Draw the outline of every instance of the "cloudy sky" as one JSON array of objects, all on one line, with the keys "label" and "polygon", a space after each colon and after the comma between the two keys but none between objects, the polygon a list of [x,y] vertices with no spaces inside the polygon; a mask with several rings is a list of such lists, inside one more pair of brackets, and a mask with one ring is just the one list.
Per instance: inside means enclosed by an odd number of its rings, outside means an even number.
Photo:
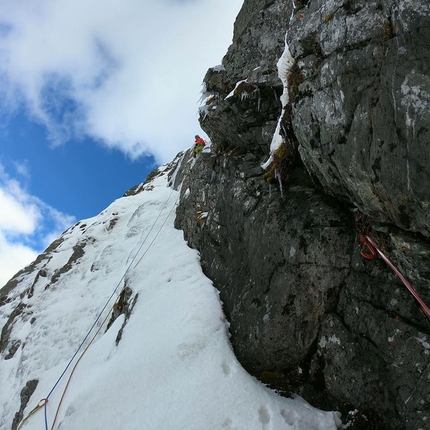
[{"label": "cloudy sky", "polygon": [[201,132],[196,118],[202,80],[209,67],[219,64],[231,41],[234,20],[244,0],[0,0],[0,286],[4,284],[15,272],[33,260],[59,233],[79,219],[95,215],[130,187],[142,181],[153,167],[172,159],[176,153],[192,144],[194,135]]}]

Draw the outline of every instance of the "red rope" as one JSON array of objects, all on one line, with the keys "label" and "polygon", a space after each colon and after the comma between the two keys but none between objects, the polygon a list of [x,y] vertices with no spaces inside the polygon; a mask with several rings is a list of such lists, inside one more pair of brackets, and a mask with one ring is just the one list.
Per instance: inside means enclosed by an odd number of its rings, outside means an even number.
[{"label": "red rope", "polygon": [[361,256],[367,259],[372,260],[377,258],[377,253],[384,260],[386,264],[390,267],[403,283],[419,304],[427,316],[430,317],[430,309],[424,302],[409,282],[394,265],[378,246],[375,242],[370,236],[366,235],[360,233],[360,252]]}]

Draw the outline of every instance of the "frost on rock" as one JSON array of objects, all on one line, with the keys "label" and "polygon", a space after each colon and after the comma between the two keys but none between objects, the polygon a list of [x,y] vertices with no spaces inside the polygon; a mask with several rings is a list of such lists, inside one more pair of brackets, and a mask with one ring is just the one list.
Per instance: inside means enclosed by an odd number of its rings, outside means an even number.
[{"label": "frost on rock", "polygon": [[202,86],[201,96],[199,100],[200,105],[198,108],[199,114],[204,120],[208,114],[210,110],[215,110],[217,106],[215,103],[218,98],[218,95],[207,91],[207,88],[205,83],[203,83]]},{"label": "frost on rock", "polygon": [[226,70],[224,66],[222,65],[223,64],[219,65],[212,67],[212,70],[217,73],[222,72]]},{"label": "frost on rock", "polygon": [[[200,105],[198,109],[199,113],[203,120],[204,120],[211,110],[215,110],[217,107],[216,101],[218,100],[219,94],[215,91],[214,93],[213,88],[208,89],[206,82],[203,82],[202,87],[201,96],[199,100]],[[224,65],[219,65],[209,69],[208,73],[213,75],[217,75],[225,71]]]},{"label": "frost on rock", "polygon": [[281,123],[285,112],[285,108],[289,102],[289,93],[288,76],[291,69],[294,63],[294,59],[291,54],[287,41],[287,37],[285,37],[285,47],[283,53],[279,59],[277,65],[278,75],[281,80],[283,84],[283,93],[280,99],[282,106],[282,112],[280,117],[274,134],[271,142],[270,149],[270,154],[269,158],[262,166],[266,171],[273,161],[273,155],[280,146],[284,140],[280,133],[281,131]]},{"label": "frost on rock", "polygon": [[281,80],[283,84],[283,89],[284,87],[283,93],[281,97],[281,102],[284,109],[289,102],[288,89],[288,75],[294,62],[294,58],[292,56],[287,42],[285,37],[285,47],[283,53],[280,58],[277,64],[278,71],[278,75]]},{"label": "frost on rock", "polygon": [[246,78],[245,80],[241,80],[236,83],[235,88],[224,98],[227,99],[233,97],[235,95],[237,90],[242,83],[246,83],[247,82]]},{"label": "frost on rock", "polygon": [[[251,78],[247,78],[237,82],[234,88],[225,98],[226,100],[232,97],[236,96],[242,101],[254,98],[259,95],[259,90],[258,86],[251,83]],[[257,70],[258,68],[254,69]]]}]

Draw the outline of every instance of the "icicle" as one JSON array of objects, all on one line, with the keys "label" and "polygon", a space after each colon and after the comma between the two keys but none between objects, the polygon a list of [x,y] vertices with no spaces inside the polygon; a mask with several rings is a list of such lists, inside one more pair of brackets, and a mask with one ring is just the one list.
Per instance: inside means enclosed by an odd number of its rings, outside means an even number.
[{"label": "icicle", "polygon": [[283,197],[283,188],[282,181],[281,177],[277,171],[275,169],[275,175],[278,180],[279,185],[281,194],[281,197]]},{"label": "icicle", "polygon": [[294,0],[292,0],[293,6],[293,7],[290,19],[290,26],[293,20],[294,14],[297,8],[297,6]]}]

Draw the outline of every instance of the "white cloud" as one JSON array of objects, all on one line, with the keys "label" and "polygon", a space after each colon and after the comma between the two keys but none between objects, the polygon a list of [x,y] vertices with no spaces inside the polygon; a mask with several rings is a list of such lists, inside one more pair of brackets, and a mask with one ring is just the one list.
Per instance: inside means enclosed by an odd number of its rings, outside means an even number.
[{"label": "white cloud", "polygon": [[26,179],[30,179],[31,175],[30,173],[30,169],[28,160],[23,160],[25,161],[16,161],[13,163],[17,173],[19,175],[23,178]]},{"label": "white cloud", "polygon": [[191,144],[197,127],[197,104],[202,79],[207,69],[220,62],[231,40],[234,20],[243,0],[90,0],[34,0],[30,2],[22,0],[3,0],[0,4],[0,45],[0,90],[8,108],[24,103],[36,120],[45,124],[54,143],[60,143],[72,136],[88,135],[111,147],[116,147],[133,157],[146,153],[152,153],[159,162],[169,161],[176,152]]},{"label": "white cloud", "polygon": [[33,261],[36,257],[49,243],[74,222],[74,217],[61,213],[27,192],[19,182],[9,177],[0,163],[0,288],[17,272],[25,266]]},{"label": "white cloud", "polygon": [[[0,207],[2,208],[0,212],[0,228],[7,231],[12,234],[29,234],[33,232],[40,217],[40,213],[38,209],[35,205],[25,201],[23,201],[17,196],[7,190],[0,189]],[[17,188],[16,186],[9,188]]]},{"label": "white cloud", "polygon": [[[154,155],[159,163],[168,161],[180,150],[192,144],[198,127],[197,113],[200,85],[207,68],[220,62],[231,40],[234,19],[244,0],[31,0],[1,0],[0,6],[0,126],[4,127],[13,112],[24,112],[47,127],[51,141],[55,144],[63,143],[72,137],[89,136],[110,147],[115,147],[134,158],[146,153]],[[37,254],[75,220],[71,217],[61,213],[30,194],[22,184],[8,175],[0,163],[0,286],[4,284],[11,276],[35,258]],[[30,181],[30,169],[28,163],[15,163],[15,169],[21,180]]]},{"label": "white cloud", "polygon": [[15,244],[8,241],[0,231],[0,288],[6,284],[9,279],[17,272],[35,259],[38,253],[29,247],[21,244]]}]

